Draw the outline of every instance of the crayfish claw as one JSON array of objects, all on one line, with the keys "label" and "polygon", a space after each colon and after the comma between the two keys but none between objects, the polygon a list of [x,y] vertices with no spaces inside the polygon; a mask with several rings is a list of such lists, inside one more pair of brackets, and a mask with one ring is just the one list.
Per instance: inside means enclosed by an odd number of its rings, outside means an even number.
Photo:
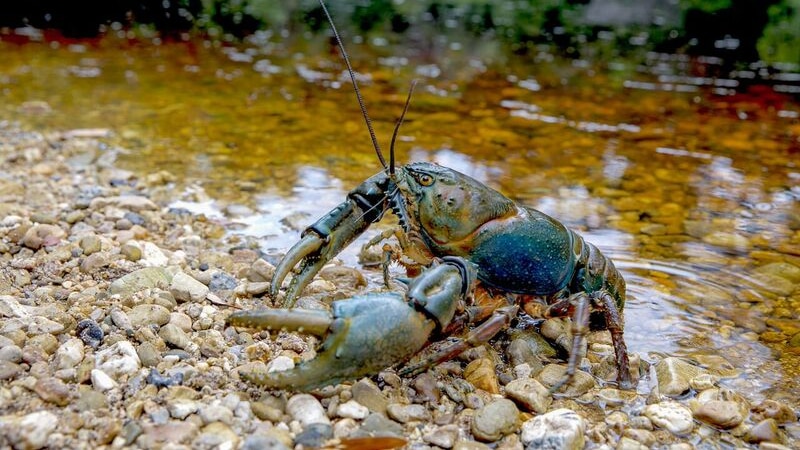
[{"label": "crayfish claw", "polygon": [[300,262],[305,258],[320,249],[325,242],[313,233],[307,233],[304,237],[291,248],[277,266],[271,282],[270,291],[270,295],[273,299],[277,298],[279,290],[289,272]]},{"label": "crayfish claw", "polygon": [[318,336],[325,336],[334,320],[331,314],[325,311],[319,310],[293,309],[289,310],[281,309],[260,309],[248,311],[238,311],[231,314],[226,320],[228,324],[238,327],[246,327],[259,329],[274,330],[297,331],[312,334]]}]

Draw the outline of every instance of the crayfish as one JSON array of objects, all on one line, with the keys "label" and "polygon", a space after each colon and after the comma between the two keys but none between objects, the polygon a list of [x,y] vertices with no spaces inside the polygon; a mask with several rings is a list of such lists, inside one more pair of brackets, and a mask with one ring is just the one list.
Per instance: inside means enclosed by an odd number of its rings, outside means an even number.
[{"label": "crayfish", "polygon": [[[276,301],[285,277],[298,265],[283,298],[283,307],[290,308],[304,288],[327,262],[390,210],[399,218],[402,251],[428,255],[421,274],[410,281],[407,293],[371,294],[334,302],[333,313],[296,309],[235,312],[228,321],[234,325],[303,331],[326,337],[316,357],[288,371],[246,375],[251,381],[271,387],[304,390],[365,376],[404,362],[424,348],[432,337],[440,337],[477,324],[464,338],[456,340],[415,365],[401,370],[400,375],[416,374],[471,347],[484,344],[512,322],[520,310],[549,317],[572,317],[572,344],[565,379],[555,389],[568,382],[575,373],[582,341],[590,329],[609,329],[616,357],[617,381],[622,388],[633,386],[623,331],[622,311],[625,300],[625,281],[610,259],[560,222],[532,208],[520,205],[493,189],[462,173],[433,163],[417,162],[395,167],[394,142],[410,102],[411,91],[392,135],[389,165],[385,161],[377,141],[346,52],[334,24],[321,0],[350,75],[372,142],[384,169],[348,193],[347,199],[306,229],[298,241],[278,264],[269,292]],[[470,295],[477,284],[484,295]]]}]

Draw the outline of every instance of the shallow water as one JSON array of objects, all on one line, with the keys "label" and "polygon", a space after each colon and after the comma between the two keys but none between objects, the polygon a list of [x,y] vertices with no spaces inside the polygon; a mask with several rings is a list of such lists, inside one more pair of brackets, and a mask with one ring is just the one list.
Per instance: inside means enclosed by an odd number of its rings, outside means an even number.
[{"label": "shallow water", "polygon": [[[576,229],[613,259],[627,280],[626,338],[630,351],[688,356],[712,365],[719,354],[743,374],[725,382],[757,399],[767,396],[800,406],[800,167],[800,104],[789,96],[797,84],[792,66],[757,85],[747,86],[760,67],[745,68],[734,78],[714,78],[714,62],[667,55],[643,54],[628,60],[607,59],[561,60],[546,50],[526,57],[504,56],[490,43],[456,46],[434,40],[390,47],[349,45],[381,144],[386,147],[412,78],[420,80],[397,146],[399,161],[432,160],[467,173],[521,202],[544,211]],[[228,224],[231,232],[258,236],[267,254],[281,254],[298,238],[298,230],[343,200],[347,191],[380,169],[348,80],[334,48],[325,39],[282,39],[264,33],[239,46],[224,46],[210,41],[160,42],[114,38],[91,42],[23,43],[9,35],[0,40],[0,118],[47,129],[109,128],[111,146],[123,149],[116,164],[139,175],[167,170],[186,188],[184,197],[173,199],[170,206],[205,214]],[[342,258],[355,265],[358,245],[354,245]]]}]

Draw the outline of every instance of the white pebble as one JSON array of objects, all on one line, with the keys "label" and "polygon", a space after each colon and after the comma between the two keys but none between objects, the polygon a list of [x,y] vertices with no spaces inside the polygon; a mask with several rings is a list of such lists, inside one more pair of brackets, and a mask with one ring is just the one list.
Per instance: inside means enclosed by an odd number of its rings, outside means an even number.
[{"label": "white pebble", "polygon": [[141,365],[138,355],[132,344],[128,341],[119,341],[112,346],[96,353],[96,367],[102,370],[112,377],[117,378],[121,375],[131,374],[137,371]]},{"label": "white pebble", "polygon": [[309,394],[298,394],[293,396],[287,401],[286,408],[287,413],[295,420],[305,427],[311,424],[330,424],[330,420],[327,416],[324,409],[321,404],[316,398]]},{"label": "white pebble", "polygon": [[92,369],[91,372],[91,380],[93,385],[96,390],[100,392],[104,392],[114,388],[117,384],[110,376],[103,371],[98,369]]},{"label": "white pebble", "polygon": [[361,419],[365,419],[369,414],[369,409],[354,400],[351,400],[346,402],[339,405],[337,409],[337,416],[344,418]]},{"label": "white pebble", "polygon": [[71,338],[63,343],[56,352],[57,369],[69,369],[74,367],[81,362],[84,356],[83,343],[79,338]]},{"label": "white pebble", "polygon": [[694,425],[692,413],[688,408],[676,402],[663,402],[656,404],[648,405],[644,411],[644,415],[648,417],[658,427],[666,429],[672,433],[678,435],[685,435],[692,431]]}]

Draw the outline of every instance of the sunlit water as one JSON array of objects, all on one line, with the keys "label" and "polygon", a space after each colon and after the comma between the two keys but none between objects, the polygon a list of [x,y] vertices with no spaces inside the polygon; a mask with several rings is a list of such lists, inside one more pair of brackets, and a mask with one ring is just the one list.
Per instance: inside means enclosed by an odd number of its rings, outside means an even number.
[{"label": "sunlit water", "polygon": [[[669,55],[647,54],[639,60],[562,61],[545,50],[527,57],[500,56],[492,45],[450,47],[431,42],[369,49],[351,44],[364,94],[381,142],[385,148],[412,77],[421,80],[397,145],[399,161],[430,160],[457,169],[559,219],[580,232],[613,259],[627,280],[626,337],[629,348],[646,358],[653,353],[686,356],[703,361],[720,354],[744,375],[727,381],[755,397],[768,396],[799,405],[800,348],[786,343],[800,331],[800,280],[792,269],[800,270],[800,105],[791,97],[796,67],[748,87],[761,67],[744,68],[737,78],[715,78],[710,62]],[[380,169],[341,62],[327,40],[260,36],[234,48],[201,41],[155,44],[111,39],[87,43],[0,43],[0,120],[14,120],[45,129],[110,128],[112,144],[123,148],[118,165],[139,174],[167,170],[186,186],[185,195],[168,205],[224,221],[231,233],[258,236],[267,255],[281,255],[298,237],[298,230],[343,200],[347,191]],[[361,239],[341,257],[355,266]]]}]

